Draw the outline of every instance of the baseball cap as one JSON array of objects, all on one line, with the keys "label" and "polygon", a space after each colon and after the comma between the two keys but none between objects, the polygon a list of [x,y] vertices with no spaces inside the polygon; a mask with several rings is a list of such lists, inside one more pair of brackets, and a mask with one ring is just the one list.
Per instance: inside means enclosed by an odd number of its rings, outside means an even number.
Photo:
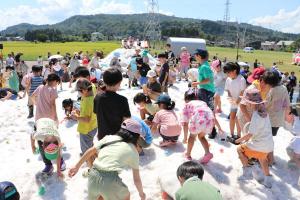
[{"label": "baseball cap", "polygon": [[142,127],[139,122],[131,118],[130,118],[128,119],[127,119],[122,123],[121,128],[122,128],[131,132],[136,133],[141,135],[143,133],[142,131]]},{"label": "baseball cap", "polygon": [[10,182],[6,181],[2,182],[0,182],[0,200],[19,200],[20,198],[20,196],[14,184]]},{"label": "baseball cap", "polygon": [[208,51],[206,50],[200,49],[196,49],[196,52],[195,50],[194,55],[198,55],[202,57],[208,57]]},{"label": "baseball cap", "polygon": [[160,94],[159,97],[158,96],[156,103],[155,101],[156,104],[163,103],[170,103],[171,101],[171,97],[170,99],[169,95],[165,94]]},{"label": "baseball cap", "polygon": [[255,80],[258,80],[260,77],[261,76],[264,74],[265,70],[265,68],[261,67],[257,67],[259,68],[255,68],[252,73],[247,79],[248,82],[251,83]]},{"label": "baseball cap", "polygon": [[155,71],[153,70],[149,70],[147,73],[147,77],[150,78],[156,77],[157,75]]}]

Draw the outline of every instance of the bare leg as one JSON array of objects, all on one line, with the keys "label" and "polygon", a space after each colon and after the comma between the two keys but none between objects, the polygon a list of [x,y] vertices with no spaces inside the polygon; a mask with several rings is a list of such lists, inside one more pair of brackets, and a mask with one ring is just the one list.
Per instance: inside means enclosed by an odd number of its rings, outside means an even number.
[{"label": "bare leg", "polygon": [[196,136],[197,135],[191,135],[191,133],[188,139],[188,142],[186,154],[187,156],[191,156],[191,152],[194,145],[195,140]]},{"label": "bare leg", "polygon": [[187,143],[188,133],[188,124],[186,123],[185,122],[183,126],[184,136],[183,143],[186,144]]},{"label": "bare leg", "polygon": [[263,172],[265,176],[270,176],[269,168],[268,164],[268,160],[266,159],[258,159],[261,166]]},{"label": "bare leg", "polygon": [[236,113],[234,112],[230,112],[230,132],[232,136],[234,136],[234,132],[236,117]]},{"label": "bare leg", "polygon": [[206,154],[210,153],[209,149],[209,145],[208,142],[205,137],[206,134],[204,133],[200,133],[198,136],[198,138],[202,145],[204,149],[205,153]]},{"label": "bare leg", "polygon": [[147,112],[145,108],[141,108],[140,111],[140,115],[142,120],[144,120],[146,117]]},{"label": "bare leg", "polygon": [[237,116],[235,120],[236,123],[237,133],[240,138],[241,136],[241,128],[239,124],[239,121],[237,120]]},{"label": "bare leg", "polygon": [[104,200],[102,196],[101,196],[96,200]]},{"label": "bare leg", "polygon": [[268,155],[267,160],[268,158],[268,163],[269,165],[273,165],[274,163],[274,153],[272,152],[271,151]]},{"label": "bare leg", "polygon": [[242,149],[240,145],[237,149],[237,150],[239,157],[240,160],[244,168],[245,167],[249,167],[248,160],[248,159],[244,154]]}]

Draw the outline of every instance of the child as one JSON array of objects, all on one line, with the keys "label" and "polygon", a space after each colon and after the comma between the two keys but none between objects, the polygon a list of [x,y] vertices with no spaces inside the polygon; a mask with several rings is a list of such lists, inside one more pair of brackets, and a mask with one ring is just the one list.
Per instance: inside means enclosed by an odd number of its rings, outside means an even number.
[{"label": "child", "polygon": [[49,118],[53,120],[58,123],[58,119],[56,109],[56,102],[55,102],[58,97],[57,89],[57,85],[60,83],[60,79],[58,75],[54,74],[49,74],[47,79],[46,81],[46,85],[41,85],[33,92],[31,96],[32,100],[36,106],[36,112],[35,119],[36,121],[41,118]]},{"label": "child", "polygon": [[125,118],[129,118],[131,115],[127,98],[116,93],[119,89],[122,81],[122,75],[121,71],[115,68],[108,68],[103,75],[103,80],[106,86],[106,90],[105,93],[97,95],[94,100],[94,112],[97,116],[97,120],[99,125],[98,128],[98,140],[100,140],[106,135],[114,135],[120,128],[122,123]]},{"label": "child", "polygon": [[[140,106],[139,111],[140,109],[140,115],[142,120],[145,120],[147,124],[151,124],[152,121],[155,115],[159,110],[159,109],[158,105],[154,104],[152,104],[152,102],[150,98],[142,93],[137,93],[133,100],[134,104],[138,104]],[[149,115],[146,120],[146,114],[148,114]]]},{"label": "child", "polygon": [[[35,128],[36,126],[36,133],[35,131],[31,137],[31,144],[32,152],[34,153],[39,152],[45,164],[45,168],[41,171],[47,175],[51,175],[53,171],[53,168],[51,160],[56,160],[57,164],[57,173],[58,177],[63,177],[63,174],[60,172],[65,170],[66,168],[63,158],[61,156],[62,142],[61,144],[59,133],[57,129],[57,123],[51,119],[47,118],[42,118],[36,121],[36,123]],[[38,144],[38,151],[35,145],[35,140],[37,140]]]},{"label": "child", "polygon": [[157,80],[157,75],[155,71],[153,70],[149,70],[147,74],[148,82],[146,85],[142,86],[143,88],[143,93],[147,96],[149,96],[151,100],[156,100],[159,95],[161,94],[162,90],[161,85]]},{"label": "child", "polygon": [[191,153],[196,138],[197,136],[202,145],[205,151],[205,156],[199,161],[203,164],[207,164],[213,157],[213,154],[209,150],[209,145],[205,137],[206,134],[210,134],[214,126],[214,115],[210,108],[209,108],[205,102],[196,99],[195,93],[191,89],[185,93],[184,99],[186,103],[182,111],[182,122],[184,133],[184,137],[183,142],[186,143],[187,138],[189,130],[190,134],[188,141],[187,151],[185,154],[186,159],[192,160]]},{"label": "child", "polygon": [[32,67],[32,73],[33,73],[28,82],[28,84],[26,90],[28,94],[28,102],[29,114],[27,118],[31,118],[35,115],[33,114],[34,108],[34,104],[31,97],[33,93],[39,86],[43,84],[43,77],[41,76],[41,72],[42,70],[40,66],[35,65],[33,66]]},{"label": "child", "polygon": [[101,95],[101,94],[105,93],[106,89],[106,87],[103,80],[99,80],[98,83],[97,90],[97,94]]},{"label": "child", "polygon": [[212,62],[211,66],[213,70],[214,74],[215,96],[214,94],[214,104],[216,113],[222,113],[221,102],[221,96],[222,96],[224,92],[225,82],[227,77],[224,73],[222,69],[222,64],[221,60],[216,60]]},{"label": "child", "polygon": [[269,117],[263,101],[260,95],[259,90],[255,89],[248,89],[246,93],[242,98],[249,103],[254,111],[252,115],[251,120],[244,128],[246,134],[242,137],[236,140],[236,143],[240,143],[245,142],[244,144],[240,145],[237,149],[238,154],[243,166],[243,174],[241,178],[250,178],[251,174],[251,169],[248,160],[252,158],[258,159],[259,162],[264,175],[265,176],[263,180],[257,180],[260,181],[264,181],[261,183],[268,188],[272,187],[272,180],[269,169],[268,160],[268,153],[273,152],[274,146],[274,142],[273,142],[271,125]]},{"label": "child", "polygon": [[[93,139],[97,132],[97,121],[96,116],[93,112],[94,100],[94,98],[91,81],[82,78],[77,81],[77,83],[76,87],[77,91],[81,93],[80,112],[73,112],[72,111],[71,118],[78,121],[78,126],[77,130],[80,134],[80,143],[82,154],[83,155],[87,150],[93,146]],[[92,166],[92,161],[88,159],[88,167],[91,168]]]},{"label": "child", "polygon": [[181,132],[181,127],[176,114],[174,111],[175,106],[175,102],[170,100],[172,99],[166,94],[161,94],[158,98],[156,104],[158,104],[160,111],[156,113],[156,114],[153,120],[152,132],[154,133],[158,130],[159,133],[163,139],[163,141],[159,143],[161,147],[165,147],[173,144],[177,144],[178,138]]},{"label": "child", "polygon": [[141,86],[146,85],[148,80],[147,79],[147,74],[150,69],[151,71],[151,69],[147,63],[144,63],[142,58],[137,58],[136,61],[140,77],[139,81],[140,83],[140,87],[143,87]]},{"label": "child", "polygon": [[18,200],[20,199],[20,195],[15,186],[13,183],[6,181],[2,182],[0,182],[0,199],[3,200]]},{"label": "child", "polygon": [[201,165],[197,163],[192,161],[188,161],[180,165],[177,170],[177,177],[179,181],[182,186],[176,193],[175,196],[176,196],[176,200],[222,200],[222,198],[220,194],[220,191],[213,186],[208,183],[202,181],[203,175],[204,175],[204,171]]},{"label": "child", "polygon": [[16,91],[9,88],[0,88],[0,100],[2,101],[11,99],[9,100],[15,100],[19,97],[21,100],[22,96],[17,93],[19,92],[16,92]]},{"label": "child", "polygon": [[0,72],[0,88],[4,88],[5,86],[5,80],[2,72]]},{"label": "child", "polygon": [[136,59],[140,57],[140,48],[136,48],[135,51],[135,55],[133,55],[130,61],[130,65],[129,63],[127,70],[128,68],[128,72],[127,74],[129,79],[128,86],[130,89],[132,85],[133,87],[138,86],[137,81],[137,64]]},{"label": "child", "polygon": [[19,92],[19,78],[17,72],[16,72],[14,67],[12,66],[7,66],[6,68],[6,72],[7,72],[9,76],[8,79],[8,84],[9,88],[10,88],[18,92]]},{"label": "child", "polygon": [[162,66],[160,70],[159,83],[160,83],[162,88],[162,92],[168,93],[168,87],[169,71],[169,65],[167,61],[167,55],[164,53],[162,53],[158,55],[158,58],[161,65]]},{"label": "child", "polygon": [[64,99],[62,102],[62,106],[65,111],[65,113],[68,118],[70,117],[73,110],[73,105],[74,103],[72,99],[70,98],[68,99]]},{"label": "child", "polygon": [[139,123],[132,119],[128,119],[123,122],[120,130],[115,133],[115,135],[108,135],[96,143],[95,146],[86,151],[80,160],[69,172],[69,177],[75,176],[82,164],[88,159],[89,159],[95,155],[98,155],[94,162],[93,167],[89,172],[88,181],[88,200],[121,200],[130,199],[130,193],[127,187],[123,182],[119,175],[123,169],[131,168],[134,179],[134,183],[138,191],[141,200],[145,200],[146,197],[144,193],[139,171],[139,157],[137,148],[142,128]]},{"label": "child", "polygon": [[[54,73],[60,77],[60,80],[62,80],[62,78],[64,71],[62,67],[58,61],[57,60],[53,62],[56,64],[53,65]],[[62,90],[62,84],[60,84],[60,90]]]},{"label": "child", "polygon": [[191,56],[189,52],[188,52],[186,47],[182,47],[181,49],[180,60],[180,75],[179,80],[180,82],[181,78],[185,78],[187,81],[187,71],[189,70],[190,64],[190,60]]},{"label": "child", "polygon": [[63,61],[65,62],[62,62],[62,67],[63,71],[62,78],[61,77],[62,82],[65,82],[63,83],[68,82],[70,81],[70,77],[68,68],[68,64],[67,61]]},{"label": "child", "polygon": [[[225,89],[228,93],[229,100],[230,104],[230,126],[231,138],[227,139],[234,140],[235,140],[241,137],[241,129],[239,126],[238,119],[237,121],[236,115],[240,101],[241,101],[240,96],[242,96],[244,91],[246,88],[246,82],[243,76],[240,75],[240,67],[237,63],[229,62],[224,67],[224,71],[228,76],[228,77],[225,84]],[[237,131],[237,136],[234,135],[234,131],[236,125]]]}]

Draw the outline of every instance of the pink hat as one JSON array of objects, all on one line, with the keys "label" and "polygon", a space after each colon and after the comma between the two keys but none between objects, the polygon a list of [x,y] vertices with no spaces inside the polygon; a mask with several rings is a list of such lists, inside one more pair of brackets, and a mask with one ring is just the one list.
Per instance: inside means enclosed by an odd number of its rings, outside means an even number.
[{"label": "pink hat", "polygon": [[83,66],[84,65],[88,65],[89,63],[88,59],[84,58],[82,61]]},{"label": "pink hat", "polygon": [[139,134],[142,134],[142,127],[139,122],[133,119],[129,118],[130,119],[127,119],[122,123],[121,128],[125,129],[131,132]]},{"label": "pink hat", "polygon": [[211,63],[211,67],[213,70],[217,70],[215,69],[219,66],[221,66],[221,64],[220,60],[216,60]]},{"label": "pink hat", "polygon": [[251,83],[255,80],[261,79],[259,78],[264,74],[265,70],[265,67],[264,69],[261,65],[260,67],[254,69],[252,73],[247,79],[248,82]]}]

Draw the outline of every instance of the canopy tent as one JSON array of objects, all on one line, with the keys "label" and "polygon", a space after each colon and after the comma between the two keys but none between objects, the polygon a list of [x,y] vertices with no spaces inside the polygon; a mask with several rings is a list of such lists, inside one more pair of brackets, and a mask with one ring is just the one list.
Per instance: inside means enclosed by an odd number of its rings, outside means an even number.
[{"label": "canopy tent", "polygon": [[175,56],[177,56],[180,54],[181,50],[182,47],[186,47],[187,49],[191,54],[195,52],[196,49],[202,49],[206,50],[206,42],[204,39],[194,38],[183,38],[175,37],[171,37],[166,41],[170,44],[171,44],[172,51],[174,52]]}]

